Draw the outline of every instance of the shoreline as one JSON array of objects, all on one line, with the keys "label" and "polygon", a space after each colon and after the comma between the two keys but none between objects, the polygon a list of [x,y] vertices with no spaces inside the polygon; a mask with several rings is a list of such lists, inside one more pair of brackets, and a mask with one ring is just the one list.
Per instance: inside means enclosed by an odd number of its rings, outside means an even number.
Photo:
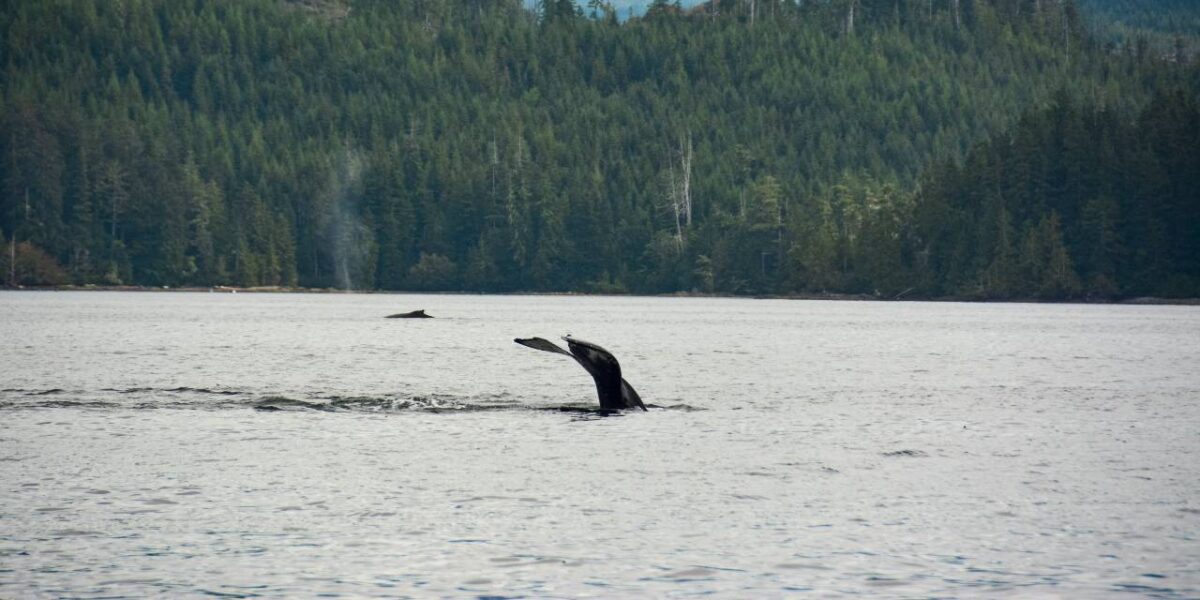
[{"label": "shoreline", "polygon": [[178,292],[211,293],[247,293],[310,294],[457,295],[467,296],[486,295],[517,296],[597,296],[663,298],[709,298],[875,302],[922,302],[1022,304],[1149,305],[1178,306],[1200,306],[1200,298],[1180,298],[1138,297],[1115,299],[1070,298],[1061,300],[976,298],[961,296],[927,297],[903,294],[899,297],[891,298],[866,294],[826,293],[773,294],[744,295],[691,292],[680,292],[657,294],[617,294],[574,291],[560,292],[528,291],[506,292],[459,291],[371,290],[347,290],[332,288],[315,288],[272,286],[244,287],[232,286],[176,287],[89,285],[64,285],[60,286],[0,286],[1,291],[56,292],[60,291],[173,293]]}]

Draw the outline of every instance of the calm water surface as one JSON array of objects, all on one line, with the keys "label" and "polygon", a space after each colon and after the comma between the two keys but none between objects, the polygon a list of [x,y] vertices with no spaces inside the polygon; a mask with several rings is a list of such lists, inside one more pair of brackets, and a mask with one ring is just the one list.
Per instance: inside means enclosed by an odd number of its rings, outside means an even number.
[{"label": "calm water surface", "polygon": [[[1,292],[0,317],[0,597],[229,596],[611,597],[716,595],[722,597],[936,596],[1198,597],[1200,589],[1200,308],[1170,307],[827,302],[717,299],[266,294]],[[613,350],[644,400],[664,408],[606,419],[552,408],[595,405],[592,380],[571,360],[516,346],[511,338],[570,333]],[[383,315],[421,308],[441,318],[387,321]]]}]

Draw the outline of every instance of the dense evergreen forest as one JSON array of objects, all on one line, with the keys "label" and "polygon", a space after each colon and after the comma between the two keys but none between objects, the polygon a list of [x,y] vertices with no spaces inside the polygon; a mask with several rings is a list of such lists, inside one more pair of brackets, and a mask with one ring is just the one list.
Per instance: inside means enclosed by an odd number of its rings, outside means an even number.
[{"label": "dense evergreen forest", "polygon": [[1140,52],[1153,51],[1170,60],[1175,60],[1177,56],[1193,57],[1200,48],[1200,4],[1193,0],[1156,0],[1149,2],[1142,0],[1080,0],[1081,8],[1086,14],[1088,25],[1098,39],[1116,45],[1140,46]]},{"label": "dense evergreen forest", "polygon": [[1200,295],[1198,70],[1189,56],[1178,59],[1090,34],[1074,0],[718,0],[690,7],[656,0],[643,17],[622,21],[604,1],[546,0],[530,11],[518,0],[10,0],[0,10],[0,237],[4,278],[11,284],[84,284],[294,286],[402,290],[781,293],[846,292],[892,297],[1054,298]]}]

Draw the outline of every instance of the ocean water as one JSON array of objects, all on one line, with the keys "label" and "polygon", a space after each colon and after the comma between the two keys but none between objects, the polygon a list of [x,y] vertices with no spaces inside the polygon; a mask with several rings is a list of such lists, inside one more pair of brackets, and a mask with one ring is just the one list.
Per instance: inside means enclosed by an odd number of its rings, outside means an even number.
[{"label": "ocean water", "polygon": [[[0,597],[228,596],[233,597],[650,597],[703,595],[721,597],[1199,597],[1200,584],[1200,311],[1198,307],[836,302],[743,299],[0,291]],[[606,417],[582,410],[597,405],[591,379],[570,359],[517,346],[512,338],[569,334],[608,347],[652,410]],[[384,319],[385,314],[425,308],[435,320]]]}]

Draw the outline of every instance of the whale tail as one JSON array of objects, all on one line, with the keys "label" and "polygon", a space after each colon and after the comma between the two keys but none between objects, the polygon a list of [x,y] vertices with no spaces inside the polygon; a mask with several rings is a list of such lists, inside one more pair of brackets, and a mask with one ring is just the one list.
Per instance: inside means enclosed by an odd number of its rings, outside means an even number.
[{"label": "whale tail", "polygon": [[569,356],[578,362],[595,380],[601,410],[620,410],[637,408],[646,409],[638,393],[622,376],[619,362],[610,352],[595,344],[567,336],[563,338],[567,343],[569,351],[563,349],[554,343],[542,338],[516,338],[514,342],[538,350]]},{"label": "whale tail", "polygon": [[550,341],[543,338],[535,337],[533,338],[515,338],[514,342],[531,348],[548,352],[562,354],[570,357],[574,359],[573,355]]},{"label": "whale tail", "polygon": [[625,408],[629,408],[638,407],[647,412],[647,410],[639,395],[636,391],[623,377],[621,380],[621,397]]}]

